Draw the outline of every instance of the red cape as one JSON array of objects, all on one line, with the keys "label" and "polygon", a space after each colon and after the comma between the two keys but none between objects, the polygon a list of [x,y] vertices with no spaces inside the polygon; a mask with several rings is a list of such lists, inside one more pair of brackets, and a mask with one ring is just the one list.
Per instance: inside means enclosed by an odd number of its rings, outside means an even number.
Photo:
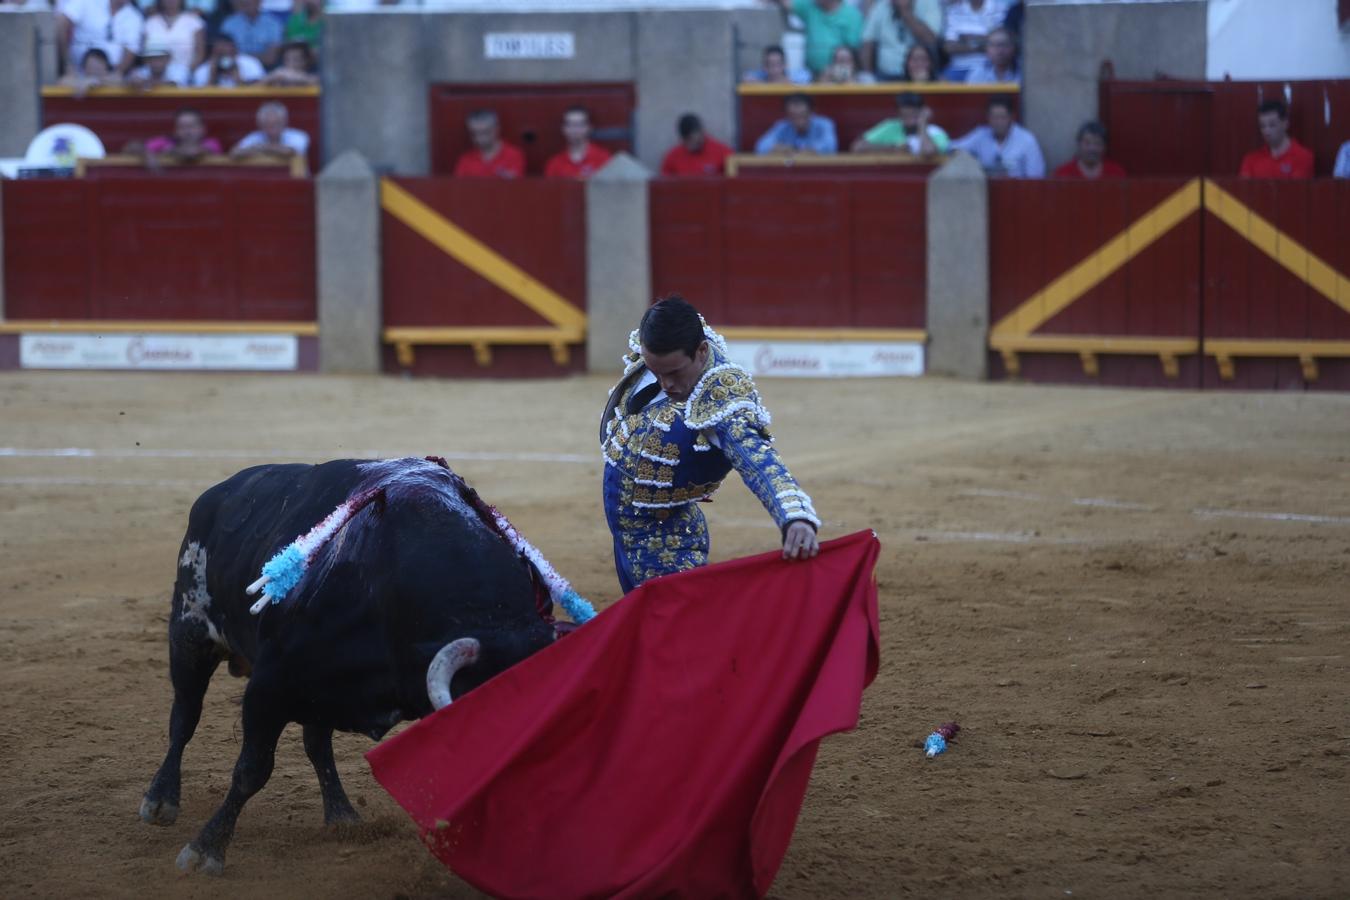
[{"label": "red cape", "polygon": [[373,774],[420,826],[429,849],[459,876],[492,895],[517,898],[650,897],[751,897],[766,894],[787,850],[821,737],[856,726],[863,688],[875,677],[879,656],[875,566],[880,544],[870,530],[825,543],[812,562],[787,562],[774,552],[649,581],[575,632],[368,752]]}]

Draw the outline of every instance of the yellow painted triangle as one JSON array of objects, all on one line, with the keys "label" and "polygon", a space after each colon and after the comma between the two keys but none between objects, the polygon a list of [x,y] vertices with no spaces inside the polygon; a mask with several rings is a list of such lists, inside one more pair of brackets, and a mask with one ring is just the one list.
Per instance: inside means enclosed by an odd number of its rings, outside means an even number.
[{"label": "yellow painted triangle", "polygon": [[520,301],[555,326],[572,331],[585,330],[588,315],[564,298],[399,186],[388,178],[381,180],[381,207],[445,253]]}]

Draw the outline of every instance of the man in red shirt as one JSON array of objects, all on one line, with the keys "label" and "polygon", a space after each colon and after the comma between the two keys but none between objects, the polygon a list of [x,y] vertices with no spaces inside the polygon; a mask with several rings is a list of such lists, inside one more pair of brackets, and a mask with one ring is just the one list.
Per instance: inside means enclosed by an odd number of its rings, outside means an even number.
[{"label": "man in red shirt", "polygon": [[612,155],[606,150],[590,142],[591,127],[589,113],[585,107],[575,106],[566,110],[563,117],[562,132],[566,144],[565,149],[548,160],[544,172],[545,177],[587,178],[599,171],[608,161]]},{"label": "man in red shirt", "polygon": [[715,176],[724,174],[726,159],[733,153],[729,147],[707,136],[700,119],[696,114],[689,113],[680,117],[676,126],[681,142],[668,151],[662,163],[660,174],[664,176]]},{"label": "man in red shirt", "polygon": [[493,110],[483,109],[472,112],[465,120],[474,148],[461,155],[457,161],[453,173],[455,177],[501,178],[519,178],[525,174],[525,162],[523,154],[519,149],[502,141],[498,116]]},{"label": "man in red shirt", "polygon": [[1313,174],[1313,156],[1311,152],[1288,135],[1288,108],[1282,100],[1268,100],[1258,107],[1258,125],[1266,146],[1245,155],[1241,164],[1240,175],[1246,178],[1311,178]]},{"label": "man in red shirt", "polygon": [[1077,136],[1077,147],[1075,158],[1054,170],[1053,177],[1094,180],[1108,178],[1123,178],[1127,174],[1119,164],[1105,158],[1106,144],[1106,130],[1100,122],[1089,121],[1079,128]]}]

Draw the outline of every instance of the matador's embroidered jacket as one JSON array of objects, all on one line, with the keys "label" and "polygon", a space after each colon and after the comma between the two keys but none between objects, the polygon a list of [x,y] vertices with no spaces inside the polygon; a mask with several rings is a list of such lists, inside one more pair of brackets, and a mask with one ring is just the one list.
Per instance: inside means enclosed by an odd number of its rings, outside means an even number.
[{"label": "matador's embroidered jacket", "polygon": [[637,332],[632,334],[624,375],[612,391],[601,424],[600,438],[606,465],[603,492],[606,515],[613,536],[616,568],[624,593],[652,577],[701,566],[707,563],[709,539],[705,520],[696,503],[711,496],[734,467],[781,528],[798,519],[820,526],[809,495],[803,492],[774,449],[768,429],[771,420],[748,373],[728,361],[725,341],[710,329],[705,329],[711,351],[707,367],[686,402],[676,403],[664,397],[637,410],[629,406],[647,371],[639,352]]}]

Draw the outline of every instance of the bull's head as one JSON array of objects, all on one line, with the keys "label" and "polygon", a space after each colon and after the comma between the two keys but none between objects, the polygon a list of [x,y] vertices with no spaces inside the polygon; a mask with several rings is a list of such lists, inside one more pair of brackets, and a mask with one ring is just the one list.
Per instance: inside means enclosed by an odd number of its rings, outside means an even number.
[{"label": "bull's head", "polygon": [[460,638],[445,645],[436,655],[428,666],[426,680],[428,696],[433,708],[438,710],[452,703],[451,682],[458,670],[466,666],[472,665],[478,661],[481,650],[480,642],[473,638]]}]

